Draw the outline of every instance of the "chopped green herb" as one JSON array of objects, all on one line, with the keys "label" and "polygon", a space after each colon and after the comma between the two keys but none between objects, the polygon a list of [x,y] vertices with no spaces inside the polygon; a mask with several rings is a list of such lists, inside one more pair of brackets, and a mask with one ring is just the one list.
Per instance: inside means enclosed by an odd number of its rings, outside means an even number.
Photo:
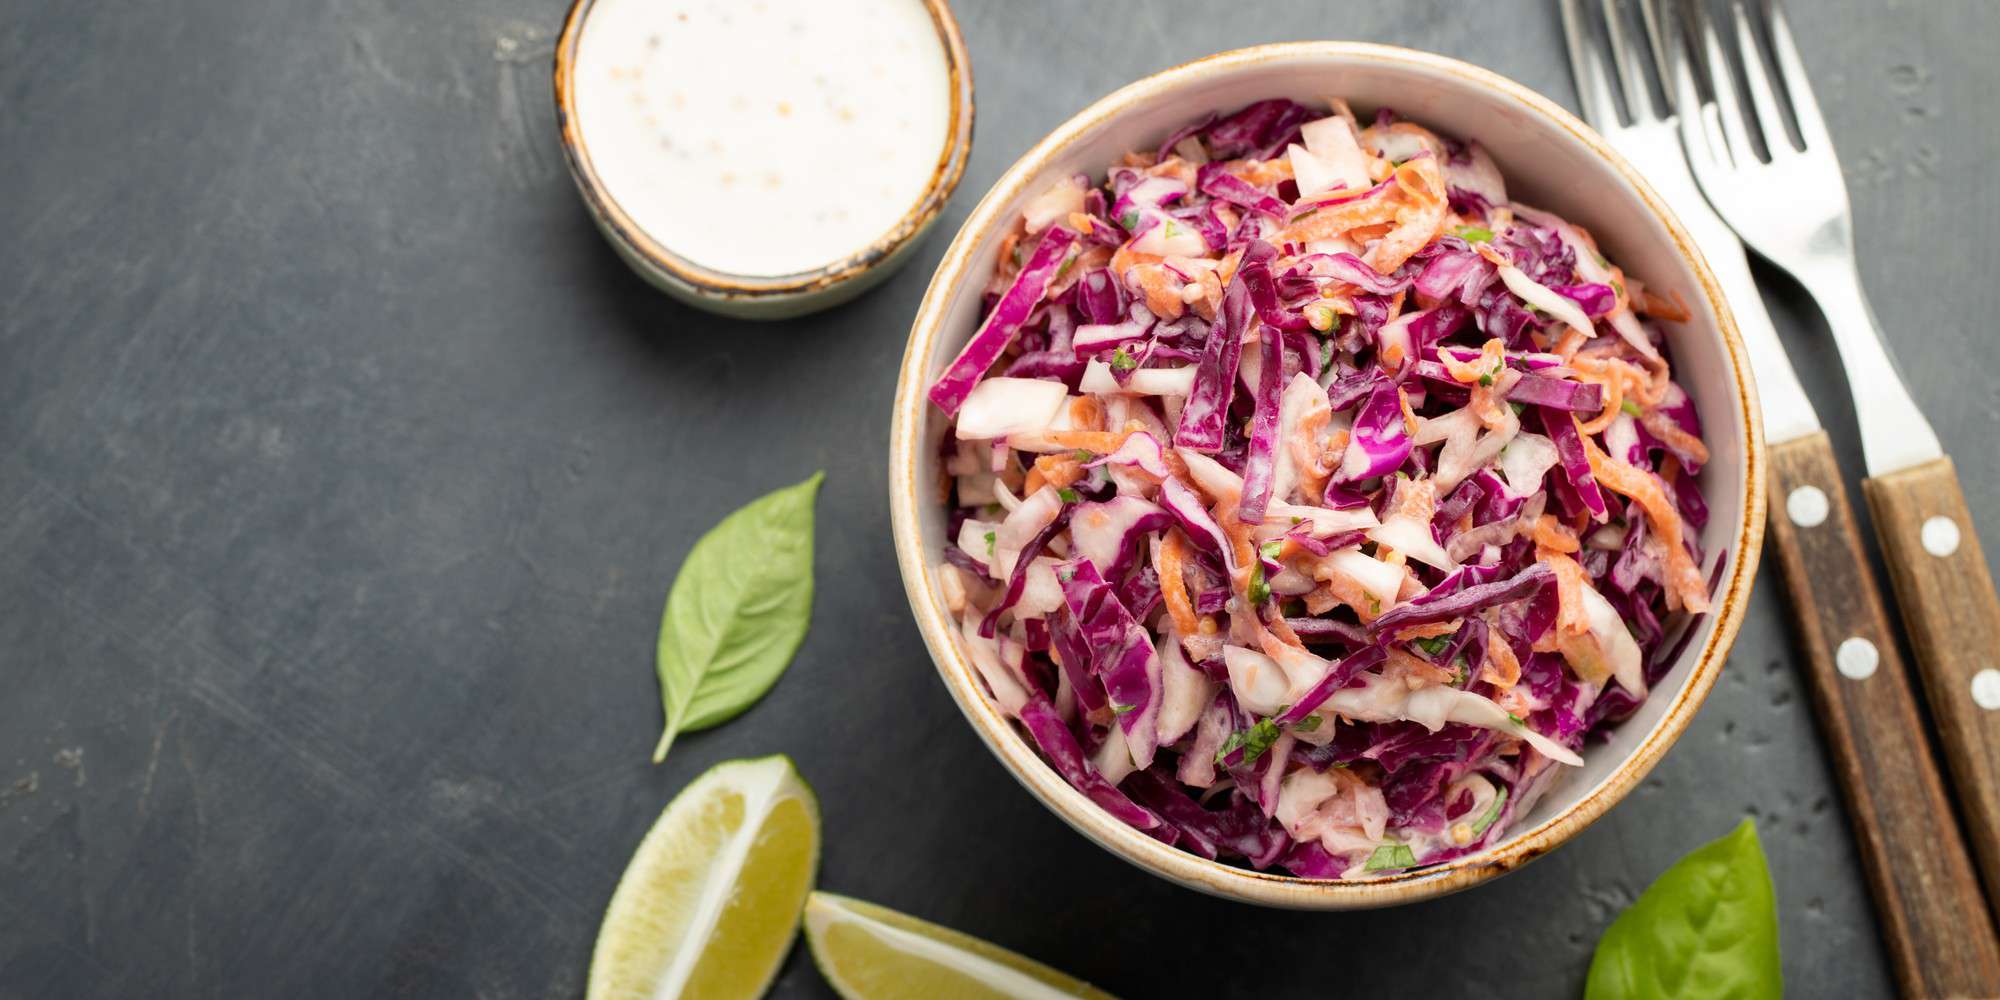
[{"label": "chopped green herb", "polygon": [[1640,406],[1634,401],[1630,399],[1626,399],[1621,401],[1620,407],[1622,411],[1634,417],[1639,417],[1643,416],[1643,412]]},{"label": "chopped green herb", "polygon": [[1109,363],[1112,369],[1120,371],[1129,371],[1139,367],[1139,362],[1129,354],[1124,346],[1120,346],[1115,351]]},{"label": "chopped green herb", "polygon": [[1024,261],[1024,257],[1025,247],[1018,242],[1013,249],[1012,254],[1012,261],[1015,266],[1021,266]]},{"label": "chopped green herb", "polygon": [[995,556],[996,541],[997,536],[995,531],[988,531],[984,533],[984,539],[989,557]]},{"label": "chopped green herb", "polygon": [[1139,212],[1135,209],[1131,209],[1119,217],[1120,225],[1128,231],[1133,230],[1137,225],[1140,218]]},{"label": "chopped green herb", "polygon": [[1250,728],[1232,733],[1217,751],[1216,761],[1219,766],[1227,766],[1227,758],[1237,750],[1242,750],[1241,765],[1246,766],[1252,765],[1276,743],[1281,734],[1274,719],[1266,718],[1259,721]]},{"label": "chopped green herb", "polygon": [[1094,454],[1090,451],[1086,449],[1077,449],[1074,456],[1076,461],[1081,462],[1088,462],[1094,458]]},{"label": "chopped green herb", "polygon": [[1491,373],[1486,373],[1479,376],[1478,383],[1482,386],[1490,386],[1494,384],[1494,375]]},{"label": "chopped green herb", "polygon": [[1078,255],[1071,255],[1065,259],[1056,272],[1052,281],[1058,281],[1062,280],[1075,264],[1079,257]]},{"label": "chopped green herb", "polygon": [[1525,404],[1515,401],[1510,401],[1509,405],[1515,415],[1518,416],[1525,412]]},{"label": "chopped green herb", "polygon": [[1379,599],[1371,596],[1369,601],[1371,614],[1379,615],[1381,611],[1381,603]]},{"label": "chopped green herb", "polygon": [[1263,567],[1261,561],[1253,564],[1250,582],[1247,588],[1247,596],[1252,605],[1261,605],[1270,598],[1270,590],[1264,576]]},{"label": "chopped green herb", "polygon": [[1174,221],[1169,220],[1164,223],[1163,237],[1170,239],[1179,235],[1180,229]]},{"label": "chopped green herb", "polygon": [[1371,872],[1407,868],[1415,866],[1417,862],[1412,849],[1406,844],[1389,843],[1378,847],[1369,857],[1364,870]]},{"label": "chopped green herb", "polygon": [[1501,787],[1494,801],[1480,819],[1471,826],[1471,836],[1476,838],[1484,834],[1487,830],[1498,817],[1508,797],[1508,792],[1505,787]]},{"label": "chopped green herb", "polygon": [[1600,267],[1608,269],[1610,266],[1609,260],[1593,250],[1592,255]]},{"label": "chopped green herb", "polygon": [[1413,639],[1412,644],[1423,650],[1427,655],[1434,657],[1440,654],[1449,646],[1453,637],[1449,635],[1442,635],[1433,637]]},{"label": "chopped green herb", "polygon": [[1282,542],[1278,540],[1274,540],[1263,543],[1260,547],[1260,551],[1263,556],[1268,559],[1274,560],[1278,559],[1282,548]]},{"label": "chopped green herb", "polygon": [[1517,726],[1525,726],[1525,720],[1520,716],[1510,711],[1507,715],[1510,721]]},{"label": "chopped green herb", "polygon": [[1495,235],[1490,229],[1474,226],[1460,226],[1455,231],[1455,235],[1462,239],[1472,243],[1483,243],[1492,241]]},{"label": "chopped green herb", "polygon": [[1074,489],[1066,488],[1059,488],[1057,492],[1060,500],[1067,504],[1072,504],[1078,502],[1080,498],[1078,494]]},{"label": "chopped green herb", "polygon": [[1306,518],[1300,516],[1290,516],[1290,523],[1293,527],[1305,522]]},{"label": "chopped green herb", "polygon": [[1308,715],[1292,727],[1294,732],[1304,732],[1308,733],[1317,730],[1321,723],[1321,717],[1317,715]]},{"label": "chopped green herb", "polygon": [[1111,707],[1115,715],[1122,716],[1138,710],[1138,706],[1112,703]]}]

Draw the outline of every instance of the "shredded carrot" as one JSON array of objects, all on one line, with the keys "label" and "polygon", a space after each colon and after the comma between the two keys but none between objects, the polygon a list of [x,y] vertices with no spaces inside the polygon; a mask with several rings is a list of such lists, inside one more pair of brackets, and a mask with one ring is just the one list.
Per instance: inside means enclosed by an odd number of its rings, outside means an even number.
[{"label": "shredded carrot", "polygon": [[1146,306],[1155,316],[1169,320],[1181,318],[1187,306],[1181,296],[1182,282],[1161,263],[1143,263],[1133,266],[1126,275],[1127,286],[1143,293]]},{"label": "shredded carrot", "polygon": [[1504,691],[1514,687],[1521,675],[1521,664],[1510,644],[1502,638],[1498,629],[1489,629],[1485,659],[1480,672],[1480,679],[1493,684]]},{"label": "shredded carrot", "polygon": [[1675,451],[1688,454],[1697,462],[1706,463],[1710,454],[1701,439],[1687,432],[1663,411],[1653,409],[1645,412],[1641,422],[1648,432]]},{"label": "shredded carrot", "polygon": [[1463,625],[1463,619],[1454,619],[1448,621],[1407,627],[1395,633],[1395,640],[1406,642],[1414,639],[1431,638],[1455,634]]},{"label": "shredded carrot", "polygon": [[1435,240],[1442,231],[1448,209],[1439,156],[1412,158],[1394,170],[1395,188],[1402,196],[1396,213],[1394,230],[1383,236],[1367,253],[1364,260],[1382,274],[1392,273],[1418,251]]},{"label": "shredded carrot", "polygon": [[1455,381],[1468,384],[1477,383],[1483,378],[1490,382],[1504,368],[1505,344],[1500,338],[1491,338],[1483,345],[1479,356],[1471,361],[1461,361],[1448,351],[1440,351],[1440,360]]},{"label": "shredded carrot", "polygon": [[1281,643],[1299,649],[1303,649],[1304,645],[1302,641],[1281,615],[1275,615],[1268,621],[1268,633]]},{"label": "shredded carrot", "polygon": [[1100,430],[1105,429],[1106,412],[1103,404],[1093,396],[1083,395],[1072,399],[1070,403],[1070,422],[1075,430]]},{"label": "shredded carrot", "polygon": [[1393,222],[1402,203],[1393,187],[1379,192],[1341,203],[1309,209],[1278,234],[1277,243],[1299,243],[1345,235],[1358,227]]},{"label": "shredded carrot", "polygon": [[1672,322],[1686,322],[1692,318],[1691,312],[1676,291],[1671,301],[1660,296],[1649,289],[1642,289],[1635,307],[1635,312]]},{"label": "shredded carrot", "polygon": [[[1353,610],[1364,624],[1372,620],[1380,614],[1379,602],[1370,595],[1360,583],[1323,560],[1314,565],[1312,576],[1322,584],[1320,590],[1326,591],[1321,599],[1330,598],[1336,604],[1346,605]],[[1324,609],[1313,613],[1324,613]]]},{"label": "shredded carrot", "polygon": [[1129,242],[1119,247],[1112,257],[1109,266],[1122,280],[1133,267],[1143,264],[1157,264],[1164,260],[1163,256],[1132,250]]},{"label": "shredded carrot", "polygon": [[1706,583],[1683,544],[1683,524],[1679,513],[1667,496],[1658,478],[1621,460],[1605,455],[1588,436],[1582,441],[1595,478],[1599,484],[1639,503],[1663,549],[1667,583],[1664,589],[1669,609],[1683,608],[1696,613],[1708,610],[1709,604]]},{"label": "shredded carrot", "polygon": [[1132,432],[1128,431],[1113,432],[1094,430],[1052,430],[1040,432],[1040,437],[1061,448],[1086,450],[1100,455],[1115,452],[1121,447]]},{"label": "shredded carrot", "polygon": [[1225,171],[1251,184],[1262,187],[1273,187],[1282,181],[1294,179],[1294,172],[1288,157],[1281,156],[1268,160],[1234,160],[1224,164]]},{"label": "shredded carrot", "polygon": [[1402,680],[1407,687],[1413,690],[1434,685],[1448,683],[1454,679],[1454,673],[1420,658],[1400,648],[1392,646],[1388,648],[1387,662],[1382,672],[1385,676]]},{"label": "shredded carrot", "polygon": [[1234,557],[1235,567],[1231,588],[1240,595],[1247,597],[1252,567],[1258,559],[1257,549],[1248,529],[1237,516],[1239,498],[1235,494],[1223,498],[1210,510],[1229,542]]},{"label": "shredded carrot", "polygon": [[1023,487],[1031,495],[1044,484],[1055,486],[1059,489],[1071,486],[1086,475],[1081,462],[1072,454],[1050,454],[1037,457]]},{"label": "shredded carrot", "polygon": [[1584,607],[1581,593],[1586,580],[1581,565],[1568,555],[1545,548],[1537,547],[1537,560],[1550,566],[1555,572],[1559,605],[1556,631],[1581,635],[1589,630],[1588,614]]},{"label": "shredded carrot", "polygon": [[1414,437],[1418,430],[1417,419],[1406,393],[1402,388],[1398,386],[1397,390],[1399,406],[1402,414],[1406,433]]},{"label": "shredded carrot", "polygon": [[1186,586],[1183,568],[1183,534],[1176,528],[1167,532],[1160,545],[1158,572],[1164,602],[1176,629],[1183,636],[1199,635],[1199,620]]},{"label": "shredded carrot", "polygon": [[1577,537],[1552,514],[1544,513],[1535,523],[1530,537],[1541,548],[1554,552],[1567,554],[1579,552],[1580,546]]},{"label": "shredded carrot", "polygon": [[1609,428],[1621,412],[1624,392],[1624,379],[1579,374],[1575,381],[1600,385],[1602,395],[1602,408],[1597,416],[1586,422],[1579,423],[1579,432],[1583,434],[1598,434]]}]

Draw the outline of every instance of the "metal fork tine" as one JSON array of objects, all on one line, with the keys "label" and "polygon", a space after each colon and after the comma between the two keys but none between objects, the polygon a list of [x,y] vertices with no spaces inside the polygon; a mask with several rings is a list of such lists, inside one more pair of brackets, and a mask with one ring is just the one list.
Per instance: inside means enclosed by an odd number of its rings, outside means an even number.
[{"label": "metal fork tine", "polygon": [[1658,116],[1653,106],[1640,55],[1630,41],[1620,0],[1601,0],[1602,12],[1609,38],[1613,63],[1617,72],[1629,119],[1636,122],[1656,120]]},{"label": "metal fork tine", "polygon": [[1713,101],[1715,116],[1719,121],[1722,144],[1730,159],[1739,162],[1753,162],[1757,160],[1756,147],[1746,128],[1746,110],[1737,93],[1730,61],[1712,19],[1702,0],[1691,0],[1689,6],[1693,13],[1703,56],[1702,65]]},{"label": "metal fork tine", "polygon": [[1774,159],[1796,151],[1791,142],[1777,97],[1772,88],[1772,76],[1742,0],[1731,0],[1730,6],[1738,50],[1756,118],[1770,157]]},{"label": "metal fork tine", "polygon": [[1678,33],[1672,31],[1673,23],[1661,21],[1657,0],[1639,0],[1641,19],[1647,38],[1648,46],[1665,101],[1665,110],[1669,115],[1674,113],[1676,105],[1673,76],[1668,46],[1677,43]]},{"label": "metal fork tine", "polygon": [[1660,79],[1668,113],[1676,118],[1681,141],[1691,165],[1698,170],[1712,169],[1728,161],[1726,149],[1718,153],[1703,130],[1702,104],[1696,85],[1682,22],[1678,15],[1661,16],[1660,0],[1640,0],[1642,19]]},{"label": "metal fork tine", "polygon": [[1780,76],[1790,101],[1794,119],[1805,149],[1832,149],[1831,140],[1823,120],[1781,3],[1776,0],[1766,0],[1765,9],[1770,39]]},{"label": "metal fork tine", "polygon": [[1581,109],[1587,122],[1600,129],[1617,126],[1619,119],[1600,48],[1588,34],[1590,26],[1585,16],[1581,0],[1562,0],[1561,9],[1565,39],[1579,96]]}]

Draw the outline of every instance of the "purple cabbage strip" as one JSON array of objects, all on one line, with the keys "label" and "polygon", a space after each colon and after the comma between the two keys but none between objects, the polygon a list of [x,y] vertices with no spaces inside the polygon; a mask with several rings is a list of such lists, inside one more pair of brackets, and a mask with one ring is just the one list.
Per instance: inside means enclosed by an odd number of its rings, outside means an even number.
[{"label": "purple cabbage strip", "polygon": [[1594,520],[1603,521],[1608,515],[1608,508],[1593,474],[1577,423],[1570,413],[1544,407],[1537,410],[1545,431],[1555,446],[1565,478]]},{"label": "purple cabbage strip", "polygon": [[1298,264],[1310,264],[1316,273],[1323,271],[1330,277],[1375,295],[1392,295],[1411,286],[1412,278],[1383,275],[1352,253],[1342,252],[1334,254],[1312,254],[1298,259]]},{"label": "purple cabbage strip", "polygon": [[1155,156],[1157,160],[1164,160],[1174,154],[1174,149],[1184,140],[1190,137],[1199,135],[1215,123],[1217,116],[1214,112],[1169,134],[1156,149]]},{"label": "purple cabbage strip", "polygon": [[1596,283],[1554,286],[1551,290],[1573,301],[1593,320],[1608,315],[1616,306],[1616,294],[1612,286]]},{"label": "purple cabbage strip", "polygon": [[1509,579],[1469,586],[1435,598],[1436,588],[1386,612],[1367,626],[1370,633],[1378,635],[1410,626],[1432,624],[1458,618],[1495,605],[1512,603],[1531,596],[1554,581],[1554,572],[1544,563],[1536,562]]},{"label": "purple cabbage strip", "polygon": [[1222,449],[1225,442],[1225,422],[1236,383],[1243,337],[1250,319],[1249,294],[1240,269],[1225,290],[1217,324],[1211,329],[1196,374],[1193,390],[1184,404],[1173,444],[1212,454]]},{"label": "purple cabbage strip", "polygon": [[1280,355],[1280,333],[1267,325],[1261,338],[1259,380],[1243,486],[1237,517],[1246,523],[1261,523],[1271,493],[1275,467],[1282,370]]},{"label": "purple cabbage strip", "polygon": [[1053,520],[1023,546],[1009,581],[1007,590],[1001,601],[982,621],[978,631],[981,636],[990,638],[994,635],[998,620],[1002,614],[1014,606],[1022,596],[1029,565],[1053,537],[1065,528],[1072,508],[1066,504]]},{"label": "purple cabbage strip", "polygon": [[1044,696],[1031,689],[1027,703],[1021,710],[1019,718],[1045,756],[1065,779],[1115,818],[1142,831],[1150,831],[1161,825],[1160,817],[1135,803],[1107,781],[1090,766],[1074,736]]},{"label": "purple cabbage strip", "polygon": [[1322,617],[1285,618],[1286,625],[1304,642],[1311,643],[1338,642],[1353,646],[1366,646],[1373,642],[1362,626]]},{"label": "purple cabbage strip", "polygon": [[1220,161],[1202,165],[1197,176],[1197,187],[1202,193],[1248,210],[1263,213],[1282,222],[1289,209],[1281,200],[1263,192],[1247,182],[1228,173]]},{"label": "purple cabbage strip", "polygon": [[1401,466],[1408,457],[1413,446],[1405,425],[1397,387],[1386,382],[1377,383],[1358,413],[1351,432],[1349,455],[1358,449],[1366,459],[1358,469],[1350,470],[1346,461],[1335,474],[1335,483],[1345,484],[1388,474]]},{"label": "purple cabbage strip", "polygon": [[1076,307],[1087,323],[1101,325],[1115,325],[1127,320],[1126,298],[1119,282],[1108,268],[1101,267],[1090,270],[1081,277],[1076,286]]},{"label": "purple cabbage strip", "polygon": [[1326,675],[1277,718],[1277,726],[1288,727],[1298,724],[1314,712],[1335,692],[1345,687],[1355,676],[1384,662],[1387,657],[1387,648],[1377,645],[1369,645],[1333,665]]},{"label": "purple cabbage strip", "polygon": [[1508,400],[1525,404],[1577,412],[1594,414],[1602,409],[1602,386],[1596,383],[1584,383],[1524,372],[1506,394]]},{"label": "purple cabbage strip", "polygon": [[952,363],[928,391],[929,399],[949,416],[955,416],[966,397],[1013,340],[1016,333],[1042,299],[1074,242],[1076,237],[1066,229],[1052,228],[1046,232],[1026,265]]},{"label": "purple cabbage strip", "polygon": [[1062,581],[1064,602],[1090,651],[1092,672],[1102,680],[1134,761],[1142,766],[1150,764],[1157,744],[1157,716],[1161,698],[1160,665],[1149,631],[1135,620],[1088,559],[1078,558],[1057,567],[1058,579]]}]

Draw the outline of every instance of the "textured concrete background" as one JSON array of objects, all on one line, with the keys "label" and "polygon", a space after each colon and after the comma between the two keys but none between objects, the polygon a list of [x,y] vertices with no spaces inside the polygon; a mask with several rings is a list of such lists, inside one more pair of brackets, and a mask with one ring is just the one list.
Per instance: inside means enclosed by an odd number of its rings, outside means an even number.
[{"label": "textured concrete background", "polygon": [[[1016,787],[973,736],[935,678],[902,600],[885,521],[884,444],[894,365],[932,264],[974,200],[1032,140],[1092,99],[1143,73],[1240,44],[1322,36],[1397,42],[1472,59],[1575,105],[1552,3],[960,3],[978,83],[977,149],[957,203],[905,273],[850,307],[778,327],[734,324],[673,306],[626,271],[591,230],[559,161],[547,79],[560,2],[132,3],[0,3],[0,856],[0,996],[570,996],[579,994],[600,911],[632,847],[672,793],[718,759],[789,751],[823,794],[827,842],[822,884],[992,938],[1126,995],[1573,996],[1602,927],[1664,866],[1748,813],[1758,817],[1778,885],[1788,979],[1796,996],[1885,996],[1889,985],[1849,835],[1791,655],[1774,573],[1765,573],[1726,676],[1682,742],[1639,792],[1567,848],[1500,882],[1442,901],[1369,915],[1289,915],[1206,899],[1144,875],[1077,837]],[[1992,237],[1996,4],[1811,0],[1797,27],[1850,176],[1869,290],[1992,538],[2000,538],[2000,367],[1978,330],[2000,311]],[[785,681],[738,722],[681,740],[664,767],[646,764],[659,721],[650,657],[659,606],[678,560],[699,533],[741,500],[824,467],[818,603],[811,639]],[[1800,363],[1851,469],[1859,459],[1829,352],[1808,348]],[[1820,344],[1821,321],[1788,287],[1773,286],[1776,318],[1796,346]],[[784,968],[778,996],[829,996],[801,948]]]}]

